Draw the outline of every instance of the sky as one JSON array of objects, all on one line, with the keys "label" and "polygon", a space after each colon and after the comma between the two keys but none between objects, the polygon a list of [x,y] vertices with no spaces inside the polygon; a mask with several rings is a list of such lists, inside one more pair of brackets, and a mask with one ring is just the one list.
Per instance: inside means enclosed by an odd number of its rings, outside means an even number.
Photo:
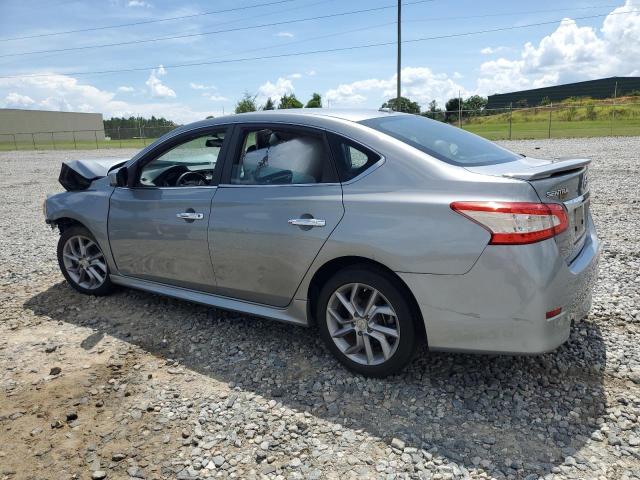
[{"label": "sky", "polygon": [[[282,95],[293,93],[305,103],[315,91],[322,95],[324,106],[377,108],[396,93],[396,2],[392,0],[225,0],[211,1],[125,0],[82,1],[72,0],[0,0],[0,108],[102,112],[105,118],[134,115],[164,117],[180,124],[232,112],[236,103],[246,91],[262,105],[268,97],[277,102]],[[424,108],[434,99],[441,107],[450,97],[492,94],[611,76],[640,76],[640,0],[539,0],[535,2],[487,0],[402,0],[402,94],[418,102]],[[384,44],[365,48],[350,48],[373,44]]]}]

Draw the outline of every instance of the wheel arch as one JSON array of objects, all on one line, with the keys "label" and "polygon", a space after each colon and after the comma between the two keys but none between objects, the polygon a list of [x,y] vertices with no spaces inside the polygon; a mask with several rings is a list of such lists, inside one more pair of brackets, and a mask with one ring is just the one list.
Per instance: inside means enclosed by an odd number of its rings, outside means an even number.
[{"label": "wheel arch", "polygon": [[344,256],[329,260],[316,270],[309,284],[307,295],[307,315],[309,324],[315,324],[317,320],[315,317],[315,313],[320,290],[326,281],[337,272],[345,268],[356,266],[374,269],[385,274],[394,280],[400,286],[407,296],[410,302],[410,307],[419,326],[418,330],[426,341],[427,335],[425,324],[417,300],[408,286],[393,270],[381,263],[365,257],[355,256]]},{"label": "wheel arch", "polygon": [[50,223],[56,226],[61,234],[66,230],[72,227],[76,226],[80,226],[87,229],[87,230],[91,231],[87,226],[80,221],[74,218],[66,216],[63,216],[50,221]]}]

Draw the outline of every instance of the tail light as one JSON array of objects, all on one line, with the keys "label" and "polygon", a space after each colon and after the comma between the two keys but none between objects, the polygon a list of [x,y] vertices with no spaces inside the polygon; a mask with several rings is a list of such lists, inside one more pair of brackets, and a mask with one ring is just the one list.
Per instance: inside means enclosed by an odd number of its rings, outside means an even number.
[{"label": "tail light", "polygon": [[450,205],[453,210],[479,224],[491,233],[490,244],[526,244],[538,242],[552,237],[564,231],[568,225],[568,219],[567,214],[563,206],[559,204],[528,203],[522,202],[454,202]]}]

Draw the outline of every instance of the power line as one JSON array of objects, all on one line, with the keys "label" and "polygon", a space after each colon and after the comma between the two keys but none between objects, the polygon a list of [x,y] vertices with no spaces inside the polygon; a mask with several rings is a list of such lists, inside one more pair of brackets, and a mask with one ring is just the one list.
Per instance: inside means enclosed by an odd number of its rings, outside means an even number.
[{"label": "power line", "polygon": [[[216,34],[233,32],[268,27],[332,18],[384,10],[393,8],[397,8],[396,4],[383,6],[324,15],[276,22],[266,23],[256,25],[196,33],[169,36],[104,44],[89,45],[56,49],[13,53],[0,55],[0,58],[22,56],[35,54],[65,52],[130,45],[163,41],[198,37]],[[435,1],[437,0],[416,0],[412,2],[405,3],[405,5],[413,5],[426,3]]]},{"label": "power line", "polygon": [[297,1],[298,0],[279,0],[268,2],[220,10],[203,12],[180,16],[149,20],[120,24],[63,31],[49,33],[35,34],[26,36],[6,38],[0,39],[1,42],[30,39],[69,34],[120,28],[133,26],[146,25],[156,23],[192,18],[236,11],[265,6],[270,6]]},{"label": "power line", "polygon": [[[251,57],[223,60],[164,65],[165,68],[182,68],[214,65],[283,58],[328,53],[333,53],[395,45],[397,44],[396,40],[392,41],[325,49]],[[514,30],[533,27],[550,25],[560,23],[575,22],[575,20],[582,20],[605,17],[611,15],[620,15],[640,12],[640,10],[630,10],[626,11],[587,16],[528,24],[473,31],[463,32],[404,40],[403,43],[416,43],[435,40]],[[54,75],[65,75],[72,76],[95,75],[118,73],[125,73],[141,71],[148,71],[158,67],[154,66],[138,67],[97,71],[79,72],[31,74],[4,76],[0,76],[2,79],[48,77]]]},{"label": "power line", "polygon": [[[339,0],[320,0],[312,3],[308,3],[294,7],[288,8],[285,10],[277,10],[263,14],[262,17],[270,17],[276,15],[280,15],[284,12],[288,13],[301,9],[315,7],[319,5],[335,2]],[[230,20],[222,22],[215,23],[211,26],[224,25],[228,26],[246,21],[246,17]],[[38,57],[38,59],[47,59],[55,57],[59,57],[71,52],[59,52]],[[0,67],[4,66],[13,61],[12,59],[7,59],[7,60],[0,62]],[[262,48],[245,50],[237,53],[242,53],[257,50],[261,50]],[[222,56],[229,56],[227,53]],[[299,0],[291,0],[295,2]],[[296,41],[291,43],[297,43]]]}]

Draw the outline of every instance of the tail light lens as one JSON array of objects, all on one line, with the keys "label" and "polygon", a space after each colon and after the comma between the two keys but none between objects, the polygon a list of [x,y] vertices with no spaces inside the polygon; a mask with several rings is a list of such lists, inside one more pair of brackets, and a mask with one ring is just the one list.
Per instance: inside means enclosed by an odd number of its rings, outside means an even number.
[{"label": "tail light lens", "polygon": [[491,233],[491,239],[490,244],[526,244],[538,242],[552,237],[564,231],[568,225],[568,219],[567,214],[563,206],[559,204],[552,204],[517,202],[453,202],[450,207],[458,213],[481,225]]}]

